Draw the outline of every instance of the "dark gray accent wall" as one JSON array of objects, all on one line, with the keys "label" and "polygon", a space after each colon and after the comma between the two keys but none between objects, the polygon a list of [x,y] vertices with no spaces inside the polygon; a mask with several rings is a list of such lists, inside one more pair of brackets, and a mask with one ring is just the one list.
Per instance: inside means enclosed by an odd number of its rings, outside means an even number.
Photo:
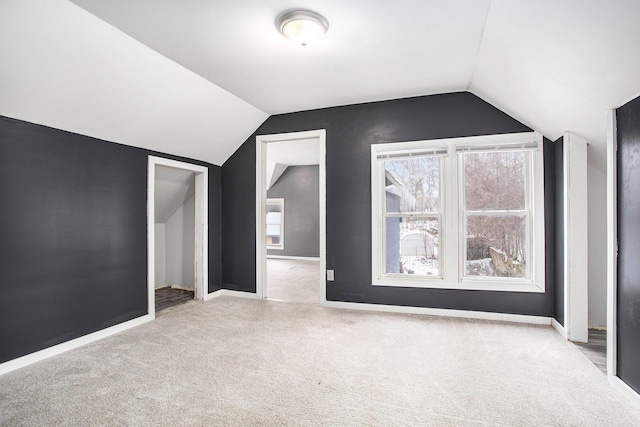
[{"label": "dark gray accent wall", "polygon": [[[548,167],[554,171],[553,182],[546,186],[545,190],[549,196],[554,196],[555,214],[554,241],[547,240],[546,249],[548,257],[554,257],[555,296],[554,313],[554,317],[560,324],[564,326],[564,225],[564,195],[563,172],[563,138],[561,137],[553,143],[551,150],[553,150],[553,156],[545,160],[546,165],[554,167]],[[548,151],[544,154],[549,154]]]},{"label": "dark gray accent wall", "polygon": [[640,263],[638,259],[640,251],[640,96],[623,106],[616,111],[618,149],[617,154],[618,206],[618,263],[617,304],[617,375],[635,391],[640,393],[640,327]]},{"label": "dark gray accent wall", "polygon": [[206,164],[208,167],[209,177],[208,188],[209,220],[208,244],[209,248],[208,255],[208,264],[209,268],[208,275],[208,291],[209,293],[222,289],[222,240],[221,236],[222,194],[222,189],[221,180],[222,170],[220,166],[210,164]]},{"label": "dark gray accent wall", "polygon": [[2,275],[0,286],[0,363],[136,318],[147,313],[147,166],[149,154],[209,166],[210,238],[210,291],[221,288],[220,232],[221,168],[213,165],[113,143],[0,116],[0,271]]},{"label": "dark gray accent wall", "polygon": [[266,254],[271,255],[311,257],[319,257],[319,167],[315,165],[306,165],[304,166],[289,166],[276,182],[267,192],[267,198],[284,198],[285,202],[284,223],[284,250],[277,250],[269,249]]},{"label": "dark gray accent wall", "polygon": [[[371,229],[370,144],[530,131],[527,127],[471,93],[463,92],[339,107],[272,116],[245,142],[222,167],[223,203],[223,281],[228,289],[255,292],[255,135],[322,129],[326,129],[327,225],[327,268],[335,270],[335,281],[327,283],[327,300],[469,310],[549,316],[554,314],[555,274],[547,269],[546,286],[548,291],[544,294],[408,288],[373,287],[371,277]],[[552,243],[555,216],[554,199],[547,197],[547,236]],[[554,260],[547,255],[546,262],[552,267]]]}]

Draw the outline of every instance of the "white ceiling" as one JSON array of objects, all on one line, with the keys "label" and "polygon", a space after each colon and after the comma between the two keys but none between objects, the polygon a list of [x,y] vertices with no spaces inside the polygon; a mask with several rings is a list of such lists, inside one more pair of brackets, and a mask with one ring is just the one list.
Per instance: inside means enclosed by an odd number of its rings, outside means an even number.
[{"label": "white ceiling", "polygon": [[[553,140],[572,130],[592,143],[591,164],[604,171],[606,111],[619,106],[640,93],[640,0],[393,0],[310,0],[298,3],[282,0],[247,0],[225,1],[195,0],[73,0],[77,4],[132,37],[128,37],[65,0],[17,0],[0,12],[0,52],[4,60],[0,76],[14,79],[14,84],[0,82],[0,114],[36,121],[132,145],[142,146],[221,164],[269,114],[420,95],[469,90]],[[275,30],[274,19],[281,11],[300,5],[323,14],[330,22],[330,30],[319,44],[305,48],[291,44]]]},{"label": "white ceiling", "polygon": [[166,223],[171,217],[195,191],[195,174],[190,171],[163,166],[157,166],[155,173],[155,195],[154,199],[155,214],[154,223]]},{"label": "white ceiling", "polygon": [[318,138],[290,140],[285,141],[271,142],[266,145],[267,150],[267,189],[270,189],[285,171],[288,166],[305,165],[315,165],[319,164],[319,143]]},{"label": "white ceiling", "polygon": [[[488,7],[489,0],[450,0],[446,2],[417,0],[372,1],[316,0],[293,3],[289,0],[271,0],[204,1],[156,0],[73,0],[78,4],[142,42],[264,111],[273,114],[368,101],[466,89],[473,68]],[[292,44],[276,30],[274,22],[278,13],[298,5],[317,11],[328,19],[331,27],[321,43],[305,48]]]},{"label": "white ceiling", "polygon": [[137,41],[67,0],[1,0],[0,5],[0,115],[16,118],[110,141],[206,161],[220,166],[237,148],[269,115]]},{"label": "white ceiling", "polygon": [[312,138],[308,139],[302,139],[278,142],[272,142],[267,144],[267,161],[288,166],[299,165],[312,165],[319,164],[319,145],[318,138]]}]

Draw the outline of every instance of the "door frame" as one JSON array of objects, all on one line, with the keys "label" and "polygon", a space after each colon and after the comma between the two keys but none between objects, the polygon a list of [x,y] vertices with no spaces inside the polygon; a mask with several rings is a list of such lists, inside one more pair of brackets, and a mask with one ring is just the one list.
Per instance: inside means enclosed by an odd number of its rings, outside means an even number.
[{"label": "door frame", "polygon": [[266,240],[266,200],[267,196],[266,169],[267,144],[276,142],[291,141],[317,138],[319,149],[319,238],[320,270],[319,276],[320,288],[320,299],[319,304],[323,305],[326,301],[326,129],[256,136],[256,293],[259,299],[267,298],[267,272],[266,261],[267,257]]},{"label": "door frame", "polygon": [[617,143],[615,110],[610,110],[607,114],[607,233],[607,357],[607,375],[610,381],[617,377],[617,261],[618,250],[617,233]]},{"label": "door frame", "polygon": [[161,166],[190,171],[195,174],[195,192],[194,196],[195,206],[195,263],[194,267],[195,275],[195,299],[207,299],[208,293],[208,168],[206,167],[149,155],[148,160],[148,189],[147,200],[148,216],[147,221],[148,233],[148,313],[155,319],[155,187],[156,167]]}]

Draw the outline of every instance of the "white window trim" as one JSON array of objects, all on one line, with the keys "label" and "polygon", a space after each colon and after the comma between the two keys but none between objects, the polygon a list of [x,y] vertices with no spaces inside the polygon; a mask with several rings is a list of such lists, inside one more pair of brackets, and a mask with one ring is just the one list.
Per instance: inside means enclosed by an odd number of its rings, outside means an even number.
[{"label": "white window trim", "polygon": [[[285,218],[285,213],[284,198],[267,198],[266,201],[266,205],[280,205],[281,209],[280,226],[280,243],[277,245],[266,245],[267,249],[280,250],[284,250],[285,238],[284,228]],[[270,224],[264,223],[268,226]]]},{"label": "white window trim", "polygon": [[[408,287],[472,290],[545,293],[544,169],[543,144],[542,135],[536,132],[520,133],[393,143],[372,144],[371,149],[372,241],[372,285],[377,286]],[[458,199],[460,188],[459,162],[456,149],[462,147],[472,147],[478,149],[499,145],[514,145],[536,143],[538,148],[530,149],[533,168],[530,181],[532,204],[532,218],[530,231],[532,251],[530,271],[531,279],[505,278],[487,278],[463,277],[463,267],[464,245],[460,244],[464,232],[460,223],[463,216],[463,205]],[[380,187],[384,174],[382,162],[378,161],[379,156],[389,153],[408,153],[418,150],[438,149],[444,146],[448,148],[447,160],[442,164],[441,192],[442,196],[441,213],[441,227],[439,239],[439,248],[441,271],[438,277],[382,274],[385,263],[383,251],[379,249],[384,246],[383,217],[384,199]]]}]

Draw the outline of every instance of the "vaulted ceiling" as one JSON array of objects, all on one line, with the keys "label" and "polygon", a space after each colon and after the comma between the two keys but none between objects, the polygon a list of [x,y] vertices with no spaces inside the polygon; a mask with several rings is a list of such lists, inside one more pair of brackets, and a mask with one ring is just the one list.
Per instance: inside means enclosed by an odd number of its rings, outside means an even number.
[{"label": "vaulted ceiling", "polygon": [[[593,146],[591,163],[604,170],[606,111],[640,95],[640,0],[393,0],[311,0],[295,3],[285,0],[188,1],[174,0],[73,0],[84,10],[65,0],[18,0],[4,2],[0,9],[2,70],[0,113],[120,142],[222,164],[268,115],[317,108],[454,91],[470,91],[553,140],[570,130],[587,139]],[[274,21],[279,12],[294,7],[310,8],[329,19],[330,29],[320,44],[303,48],[292,44],[276,31]]]}]

